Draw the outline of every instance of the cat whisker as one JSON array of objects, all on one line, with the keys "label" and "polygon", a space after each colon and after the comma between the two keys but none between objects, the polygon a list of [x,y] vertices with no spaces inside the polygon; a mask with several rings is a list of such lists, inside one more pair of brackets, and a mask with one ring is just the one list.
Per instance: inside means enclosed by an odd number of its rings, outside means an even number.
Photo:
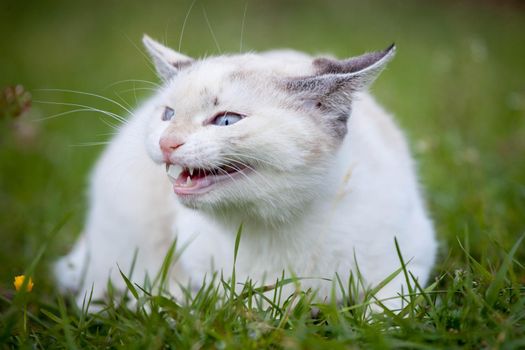
[{"label": "cat whisker", "polygon": [[[227,175],[232,181],[233,182],[237,181],[238,180],[229,173],[223,169],[219,168],[217,168],[218,172],[219,173]],[[258,189],[260,189],[260,186],[251,179],[250,178],[249,176],[241,172],[241,173],[245,178],[251,182],[253,186],[254,186]],[[273,201],[270,199],[268,200],[273,203],[270,204],[274,205]],[[231,166],[231,164],[230,164],[224,164],[222,165]],[[231,195],[235,195],[234,191]]]},{"label": "cat whisker", "polygon": [[235,169],[235,170],[240,172],[243,168],[247,168],[264,178],[261,174],[260,174],[251,166],[237,159],[226,157],[221,157],[224,159],[228,161],[230,163],[227,163],[221,162],[221,165]]},{"label": "cat whisker", "polygon": [[246,0],[241,26],[240,38],[239,51],[241,54],[243,50],[243,43],[245,26],[245,22],[247,13],[248,5],[248,0]]},{"label": "cat whisker", "polygon": [[119,128],[119,125],[115,124],[112,123],[105,119],[101,118],[99,118],[99,120],[117,132],[118,132]]},{"label": "cat whisker", "polygon": [[203,14],[204,17],[211,34],[215,44],[218,50],[219,54],[222,54],[222,51],[219,44],[212,27],[207,15],[207,13],[204,7],[205,6],[202,6],[202,10]]},{"label": "cat whisker", "polygon": [[[247,175],[245,174],[243,174],[246,179],[252,183],[252,184],[255,188],[255,190],[262,191],[263,191],[263,188],[260,186]],[[266,198],[261,198],[261,200],[267,203],[272,206],[272,207],[277,208],[277,205],[275,201],[270,197],[264,197]],[[233,191],[231,191],[231,196],[235,196],[237,194]],[[235,177],[231,179],[234,181],[236,181]],[[225,171],[221,169],[220,169],[221,172]],[[230,177],[232,176],[230,175],[229,175]]]},{"label": "cat whisker", "polygon": [[126,102],[124,98],[120,94],[125,94],[129,92],[133,92],[134,100],[135,100],[135,104],[138,104],[137,91],[146,91],[156,93],[158,90],[158,88],[144,87],[132,87],[134,88],[123,90],[118,91],[113,91],[119,98],[124,103],[130,108],[133,108],[130,104]]},{"label": "cat whisker", "polygon": [[[124,105],[125,103],[128,108],[134,108],[124,99],[123,99],[121,95],[116,91],[114,91],[115,95],[121,100]],[[137,103],[137,98],[135,93],[134,95],[135,99],[135,103]],[[133,91],[135,91],[134,88]]]},{"label": "cat whisker", "polygon": [[236,180],[231,174],[224,170],[220,168],[217,168],[217,172],[213,171],[212,170],[213,175],[217,175],[222,174],[227,175],[231,180],[235,182]]},{"label": "cat whisker", "polygon": [[107,101],[116,105],[123,109],[128,113],[133,116],[134,114],[131,110],[127,108],[120,103],[110,98],[100,95],[93,93],[79,91],[75,90],[61,89],[38,89],[41,91],[50,91],[61,92],[72,93],[94,97]]},{"label": "cat whisker", "polygon": [[[217,170],[211,170],[211,172],[214,176],[215,175],[223,174],[229,177],[232,181],[233,182],[237,181],[237,179],[231,175],[231,174],[224,170],[220,168],[213,168]],[[230,195],[234,196],[236,192],[228,191],[231,192]]]},{"label": "cat whisker", "polygon": [[[223,159],[230,160],[228,161],[236,162],[248,168],[254,172],[257,176],[258,175],[271,189],[272,185],[266,178],[266,177],[261,174],[256,170],[252,167],[242,162],[235,159],[232,159],[227,157],[223,157]],[[285,181],[285,182],[290,184],[290,186],[291,188],[293,184],[287,179],[286,178],[281,180],[281,181]],[[293,194],[289,194],[292,195],[290,196],[297,197],[297,196]],[[257,157],[252,157],[255,158]]]},{"label": "cat whisker", "polygon": [[256,162],[260,162],[269,165],[274,168],[279,169],[281,168],[274,163],[268,160],[267,160],[257,157],[241,153],[234,153],[228,152],[230,153],[225,154],[225,156],[229,156],[243,158],[248,158],[253,160]]},{"label": "cat whisker", "polygon": [[261,179],[267,183],[270,188],[271,186],[270,182],[267,181],[266,177],[261,174],[253,167],[245,163],[240,160],[234,158],[224,157],[223,155],[223,159],[224,159],[239,165],[242,167],[243,166],[249,169],[255,173],[257,175],[261,177]]},{"label": "cat whisker", "polygon": [[163,42],[167,45],[168,43],[169,21],[167,21],[164,28],[164,35]]},{"label": "cat whisker", "polygon": [[103,141],[99,142],[88,142],[76,144],[69,145],[69,147],[89,147],[98,146],[107,145],[111,142],[107,141]]},{"label": "cat whisker", "polygon": [[158,88],[162,87],[161,86],[160,84],[150,81],[146,80],[136,79],[127,79],[125,80],[121,80],[113,83],[103,88],[105,89],[102,90],[106,90],[112,87],[123,84],[124,83],[132,82],[135,83],[144,83],[152,85]]},{"label": "cat whisker", "polygon": [[[272,183],[268,181],[266,177],[259,173],[254,167],[247,164],[239,159],[245,158],[252,159],[256,162],[259,162],[270,166],[273,168],[279,170],[283,168],[270,161],[260,158],[253,156],[248,155],[241,153],[230,152],[222,156],[222,158],[231,162],[235,162],[249,168],[253,171],[255,175],[259,176],[268,186],[268,187],[272,187]],[[280,181],[284,181],[290,185],[290,187],[293,187],[293,183],[288,179],[284,178]],[[294,197],[299,197],[294,194],[289,194]]]},{"label": "cat whisker", "polygon": [[183,37],[187,22],[188,19],[192,9],[194,6],[197,0],[193,0],[187,12],[181,29],[181,33],[179,39],[178,51],[180,52],[181,50]]},{"label": "cat whisker", "polygon": [[33,120],[37,122],[53,119],[70,114],[76,113],[79,112],[97,112],[98,114],[98,111],[94,111],[93,109],[89,108],[78,108],[80,109],[76,109],[58,113],[53,115],[36,119]]},{"label": "cat whisker", "polygon": [[[271,185],[263,175],[262,175],[252,167],[242,162],[238,161],[234,159],[231,159],[223,158],[229,161],[231,163],[219,162],[220,166],[223,166],[232,168],[239,172],[241,174],[249,181],[255,186],[260,188],[257,183],[250,178],[251,177],[242,172],[243,167],[249,169],[261,178],[268,186],[269,187],[271,187]],[[223,169],[217,168],[219,169],[224,171]],[[238,165],[240,166],[236,166],[236,164]]]},{"label": "cat whisker", "polygon": [[145,54],[127,35],[125,35],[126,38],[134,47],[146,60],[146,65],[150,71],[154,73],[156,75],[157,73],[148,55]]},{"label": "cat whisker", "polygon": [[135,88],[123,90],[120,90],[120,93],[125,93],[133,91],[148,91],[157,92],[157,89],[153,88],[143,87],[137,87]]},{"label": "cat whisker", "polygon": [[[88,111],[92,111],[101,113],[110,117],[118,121],[123,124],[127,124],[127,120],[123,117],[111,112],[93,107],[85,105],[79,104],[61,102],[45,101],[37,100],[33,100],[34,103],[48,104],[55,105],[69,106],[76,107],[80,107],[81,109],[85,109]],[[46,116],[45,118],[42,118],[45,120]]]}]

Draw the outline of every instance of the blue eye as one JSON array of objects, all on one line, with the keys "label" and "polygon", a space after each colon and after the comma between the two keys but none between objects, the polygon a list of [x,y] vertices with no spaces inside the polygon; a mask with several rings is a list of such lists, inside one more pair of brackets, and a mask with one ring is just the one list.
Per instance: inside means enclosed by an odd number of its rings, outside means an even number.
[{"label": "blue eye", "polygon": [[164,121],[168,121],[172,119],[175,113],[175,112],[172,108],[168,107],[165,107],[164,112],[163,110],[162,118],[160,118]]},{"label": "blue eye", "polygon": [[214,120],[213,119],[212,124],[219,126],[227,126],[235,123],[243,119],[243,116],[239,114],[231,112],[225,112],[216,116]]}]

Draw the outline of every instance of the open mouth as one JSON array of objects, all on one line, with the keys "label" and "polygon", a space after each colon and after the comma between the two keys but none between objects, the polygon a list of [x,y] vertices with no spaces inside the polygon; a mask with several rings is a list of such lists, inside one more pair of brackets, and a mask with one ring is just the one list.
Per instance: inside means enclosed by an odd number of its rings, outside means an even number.
[{"label": "open mouth", "polygon": [[167,174],[173,185],[174,192],[178,195],[193,195],[204,194],[213,188],[216,184],[235,179],[235,177],[242,175],[248,168],[247,166],[229,164],[214,168],[207,169],[190,167],[184,168],[178,165],[172,164],[166,164],[166,168]]}]

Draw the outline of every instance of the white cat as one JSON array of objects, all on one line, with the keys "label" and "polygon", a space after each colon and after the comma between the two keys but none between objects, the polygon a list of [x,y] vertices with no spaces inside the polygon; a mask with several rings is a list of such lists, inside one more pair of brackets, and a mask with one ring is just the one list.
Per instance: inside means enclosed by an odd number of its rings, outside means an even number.
[{"label": "white cat", "polygon": [[[90,207],[84,232],[71,252],[56,264],[55,273],[61,288],[78,292],[79,304],[93,285],[95,298],[103,298],[109,276],[115,286],[125,288],[117,267],[128,273],[136,248],[138,253],[132,280],[142,282],[146,274],[155,275],[172,241],[177,237],[179,246],[186,246],[170,275],[173,291],[177,296],[177,284],[197,286],[213,271],[223,271],[226,278],[232,270],[235,234],[242,222],[243,227],[236,267],[237,281],[274,282],[285,269],[288,275],[314,278],[301,281],[303,287],[316,289],[321,299],[330,296],[336,272],[344,282],[358,266],[367,284],[373,287],[401,266],[393,241],[397,238],[409,270],[425,285],[434,262],[437,246],[432,225],[425,208],[406,140],[390,116],[364,91],[395,54],[395,47],[341,61],[329,58],[313,58],[301,53],[290,51],[225,55],[196,60],[173,51],[145,36],[144,43],[164,83],[163,87],[131,116],[104,152],[91,177]],[[395,297],[403,289],[404,277],[400,275],[378,293],[377,298]]]}]

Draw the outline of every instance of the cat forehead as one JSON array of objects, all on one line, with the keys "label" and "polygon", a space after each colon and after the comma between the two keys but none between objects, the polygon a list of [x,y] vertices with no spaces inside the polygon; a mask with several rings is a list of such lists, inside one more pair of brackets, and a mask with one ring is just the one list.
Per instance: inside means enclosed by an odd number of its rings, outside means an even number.
[{"label": "cat forehead", "polygon": [[312,66],[312,58],[302,53],[289,50],[276,50],[267,52],[217,56],[211,58],[200,60],[200,66],[196,64],[196,67],[204,70],[224,68],[227,71],[251,72],[250,71],[270,74],[293,75],[305,73],[305,70],[311,70]]},{"label": "cat forehead", "polygon": [[263,83],[267,79],[308,74],[312,72],[312,60],[309,56],[293,51],[271,51],[266,53],[254,54],[224,55],[198,60],[186,69],[181,71],[173,80],[174,87],[179,86],[185,90],[190,89],[206,88],[207,90],[215,88],[220,88],[226,85],[246,80]]}]

